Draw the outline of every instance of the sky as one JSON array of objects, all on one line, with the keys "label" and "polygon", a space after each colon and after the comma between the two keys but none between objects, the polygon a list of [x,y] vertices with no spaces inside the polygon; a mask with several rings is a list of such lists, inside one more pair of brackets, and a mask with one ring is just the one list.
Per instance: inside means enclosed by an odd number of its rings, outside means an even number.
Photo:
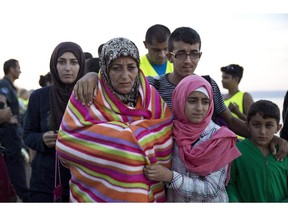
[{"label": "sky", "polygon": [[[269,90],[287,90],[288,66],[288,7],[286,7],[287,0],[262,1],[244,0],[240,1],[206,0],[147,0],[143,1],[131,0],[80,0],[52,0],[48,1],[30,0],[2,0],[0,4],[0,24],[1,28],[0,45],[0,62],[2,66],[7,59],[14,58],[19,60],[22,72],[19,79],[14,82],[18,88],[35,89],[40,88],[38,82],[40,75],[46,74],[49,70],[49,62],[53,49],[62,41],[72,41],[78,43],[84,51],[91,52],[96,58],[98,46],[114,37],[125,37],[131,39],[138,47],[141,55],[147,54],[143,42],[147,28],[155,24],[164,24],[172,31],[177,27],[186,26],[194,28],[200,35],[202,42],[202,56],[195,73],[201,75],[210,75],[222,89],[220,68],[229,64],[238,64],[244,67],[244,74],[239,88],[244,91]],[[0,79],[4,76],[3,70],[0,71]]]}]

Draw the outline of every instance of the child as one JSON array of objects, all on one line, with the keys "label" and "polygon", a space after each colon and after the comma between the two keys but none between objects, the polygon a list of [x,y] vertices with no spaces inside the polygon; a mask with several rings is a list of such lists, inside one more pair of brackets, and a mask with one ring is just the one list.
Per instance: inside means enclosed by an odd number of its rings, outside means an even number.
[{"label": "child", "polygon": [[172,99],[173,111],[175,119],[173,123],[173,134],[175,141],[172,157],[172,171],[160,165],[153,165],[144,167],[144,172],[147,178],[151,180],[166,182],[168,187],[167,199],[171,202],[228,202],[228,196],[226,192],[225,185],[229,180],[229,164],[241,154],[235,146],[236,139],[236,135],[231,131],[225,127],[221,127],[217,125],[211,120],[214,108],[213,95],[211,85],[203,78],[197,75],[191,75],[186,77],[178,84],[173,93]]},{"label": "child", "polygon": [[227,189],[230,202],[288,202],[288,157],[284,158],[283,162],[278,162],[271,153],[268,146],[274,135],[280,130],[281,126],[279,123],[280,119],[280,112],[278,106],[270,101],[265,100],[261,100],[252,104],[247,115],[247,124],[251,134],[250,139],[246,139],[237,144],[238,149],[242,152],[242,156],[233,161],[231,168],[231,179]]}]

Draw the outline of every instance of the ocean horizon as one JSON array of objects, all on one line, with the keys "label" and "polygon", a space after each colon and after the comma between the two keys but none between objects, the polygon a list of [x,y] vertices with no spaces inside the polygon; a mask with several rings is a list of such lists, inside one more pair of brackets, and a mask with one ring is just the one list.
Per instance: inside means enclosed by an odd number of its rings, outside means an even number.
[{"label": "ocean horizon", "polygon": [[256,91],[249,91],[249,92],[252,96],[254,98],[264,99],[267,98],[283,98],[283,101],[285,96],[285,95],[287,91],[283,90],[275,90],[271,91],[270,89],[270,91],[264,90],[260,90]]}]

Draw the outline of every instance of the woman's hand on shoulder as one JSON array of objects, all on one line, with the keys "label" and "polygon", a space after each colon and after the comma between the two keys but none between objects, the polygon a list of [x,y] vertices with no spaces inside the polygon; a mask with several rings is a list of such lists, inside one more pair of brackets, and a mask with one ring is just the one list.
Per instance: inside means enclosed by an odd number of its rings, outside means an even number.
[{"label": "woman's hand on shoulder", "polygon": [[73,91],[75,95],[76,99],[81,101],[84,106],[85,104],[89,106],[92,104],[94,99],[97,94],[98,82],[98,74],[94,72],[90,72],[88,73],[80,79],[77,82],[74,87]]}]

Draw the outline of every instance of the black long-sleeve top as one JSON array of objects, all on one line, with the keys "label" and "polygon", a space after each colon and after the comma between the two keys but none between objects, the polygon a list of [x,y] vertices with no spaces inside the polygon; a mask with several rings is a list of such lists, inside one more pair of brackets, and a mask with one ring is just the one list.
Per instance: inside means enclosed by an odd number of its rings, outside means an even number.
[{"label": "black long-sleeve top", "polygon": [[[48,148],[44,143],[43,138],[43,134],[49,130],[48,125],[48,117],[50,110],[50,105],[49,101],[50,95],[50,86],[33,91],[29,99],[29,101],[24,122],[24,140],[26,145],[37,152],[32,162],[32,170],[30,182],[30,190],[33,192],[43,192],[50,193],[53,198],[53,194],[55,179],[55,148]],[[70,179],[70,171],[62,166],[61,167],[61,176],[63,189],[63,193],[69,194],[69,187],[68,183]]]}]

